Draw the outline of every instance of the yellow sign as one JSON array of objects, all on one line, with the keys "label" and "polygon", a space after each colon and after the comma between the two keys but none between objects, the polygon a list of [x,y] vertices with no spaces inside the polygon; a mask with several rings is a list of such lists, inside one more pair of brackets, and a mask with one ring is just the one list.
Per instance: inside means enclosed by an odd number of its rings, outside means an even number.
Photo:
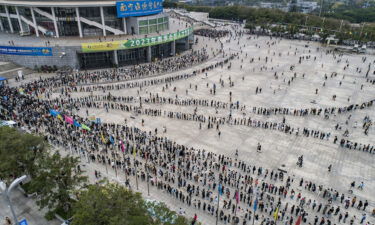
[{"label": "yellow sign", "polygon": [[98,51],[109,51],[119,49],[122,42],[123,43],[127,41],[112,41],[110,42],[100,42],[86,43],[82,43],[82,48],[85,52]]},{"label": "yellow sign", "polygon": [[193,27],[189,27],[189,28],[172,33],[157,36],[142,38],[128,40],[124,40],[108,42],[100,42],[86,43],[82,43],[81,48],[82,46],[82,52],[88,52],[109,51],[127,49],[138,48],[156,45],[165,43],[184,38],[188,36],[193,33]]}]

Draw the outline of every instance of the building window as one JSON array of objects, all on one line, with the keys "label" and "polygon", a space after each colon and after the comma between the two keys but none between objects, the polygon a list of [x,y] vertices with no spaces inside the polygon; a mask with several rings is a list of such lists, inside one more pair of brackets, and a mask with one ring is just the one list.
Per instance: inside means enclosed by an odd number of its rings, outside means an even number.
[{"label": "building window", "polygon": [[153,33],[157,32],[157,25],[151,25],[153,26],[149,26],[149,33]]},{"label": "building window", "polygon": [[148,27],[146,26],[144,27],[139,27],[139,34],[148,34]]},{"label": "building window", "polygon": [[143,26],[148,25],[148,20],[140,20],[139,22],[139,26]]},{"label": "building window", "polygon": [[157,19],[150,19],[149,22],[150,26],[151,25],[157,24]]}]

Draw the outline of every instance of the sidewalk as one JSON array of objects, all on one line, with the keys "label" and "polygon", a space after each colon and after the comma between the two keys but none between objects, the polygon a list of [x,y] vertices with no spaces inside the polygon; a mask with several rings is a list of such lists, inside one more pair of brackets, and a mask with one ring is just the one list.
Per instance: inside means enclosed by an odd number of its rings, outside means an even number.
[{"label": "sidewalk", "polygon": [[[15,212],[19,221],[26,219],[29,225],[59,225],[62,223],[55,219],[56,220],[49,221],[44,218],[44,213],[45,215],[46,210],[40,210],[36,204],[34,198],[29,198],[25,197],[21,191],[16,188],[12,191],[11,200],[13,204]],[[14,223],[12,215],[9,207],[6,202],[2,196],[0,196],[0,225],[5,224],[5,217],[10,217],[13,223]]]}]

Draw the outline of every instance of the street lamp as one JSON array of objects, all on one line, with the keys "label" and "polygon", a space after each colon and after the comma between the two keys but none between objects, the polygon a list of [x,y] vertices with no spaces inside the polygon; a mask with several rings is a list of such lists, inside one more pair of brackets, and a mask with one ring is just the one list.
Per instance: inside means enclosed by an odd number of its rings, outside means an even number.
[{"label": "street lamp", "polygon": [[8,204],[10,207],[15,223],[17,225],[19,224],[15,213],[13,207],[13,206],[10,200],[10,194],[12,190],[27,178],[27,176],[25,175],[22,176],[16,179],[11,183],[9,187],[7,187],[5,183],[2,181],[0,181],[0,186],[1,192],[0,194],[4,196],[4,198],[8,203]]}]

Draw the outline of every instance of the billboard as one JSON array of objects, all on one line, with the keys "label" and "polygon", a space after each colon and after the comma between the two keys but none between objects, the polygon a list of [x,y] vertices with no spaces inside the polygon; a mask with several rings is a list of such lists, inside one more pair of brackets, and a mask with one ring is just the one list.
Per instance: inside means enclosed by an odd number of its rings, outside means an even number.
[{"label": "billboard", "polygon": [[16,55],[20,55],[39,56],[52,56],[52,48],[48,47],[26,47],[6,46],[0,46],[0,54]]},{"label": "billboard", "polygon": [[183,38],[189,36],[193,31],[193,27],[191,27],[186,29],[172,33],[167,34],[158,36],[151,37],[126,40],[106,42],[83,43],[82,42],[81,48],[82,46],[82,52],[90,52],[105,51],[122,50],[126,49],[139,48],[156,45],[169,42]]},{"label": "billboard", "polygon": [[119,18],[135,16],[141,16],[155,14],[160,13],[163,11],[162,0],[139,0],[135,1],[122,1],[116,2],[117,13],[117,17]]}]

